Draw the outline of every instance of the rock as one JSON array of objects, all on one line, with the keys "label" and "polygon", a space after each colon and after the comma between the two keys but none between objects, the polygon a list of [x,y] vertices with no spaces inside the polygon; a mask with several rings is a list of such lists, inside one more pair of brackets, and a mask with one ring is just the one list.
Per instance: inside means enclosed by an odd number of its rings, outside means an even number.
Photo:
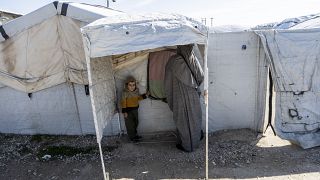
[{"label": "rock", "polygon": [[78,169],[73,169],[73,172],[80,172],[80,170]]},{"label": "rock", "polygon": [[3,163],[0,163],[0,167],[3,167],[7,165]]},{"label": "rock", "polygon": [[42,158],[42,159],[47,160],[49,160],[51,157],[51,155],[44,155]]},{"label": "rock", "polygon": [[58,179],[58,176],[53,176],[49,179],[55,180]]}]

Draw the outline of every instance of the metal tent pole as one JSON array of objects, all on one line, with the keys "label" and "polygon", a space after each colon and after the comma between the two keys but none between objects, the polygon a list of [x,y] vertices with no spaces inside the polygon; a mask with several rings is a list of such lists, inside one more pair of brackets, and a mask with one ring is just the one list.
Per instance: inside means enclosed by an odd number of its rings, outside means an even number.
[{"label": "metal tent pole", "polygon": [[99,145],[99,149],[100,155],[102,166],[104,178],[104,180],[109,180],[109,173],[106,172],[103,158],[103,152],[102,151],[101,142],[99,142],[98,145]]},{"label": "metal tent pole", "polygon": [[208,180],[209,178],[208,171],[209,173],[208,164],[208,80],[209,82],[208,73],[207,58],[208,44],[209,32],[207,32],[207,38],[204,51],[204,76],[204,88],[205,112],[205,137],[206,135],[205,142],[205,169],[206,179]]}]

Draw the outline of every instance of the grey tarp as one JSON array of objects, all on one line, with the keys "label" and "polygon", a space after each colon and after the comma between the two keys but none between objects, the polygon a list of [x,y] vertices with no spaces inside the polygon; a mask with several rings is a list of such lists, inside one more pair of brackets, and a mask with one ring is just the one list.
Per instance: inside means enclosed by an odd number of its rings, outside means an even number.
[{"label": "grey tarp", "polygon": [[197,59],[194,55],[192,50],[193,46],[191,44],[186,46],[178,46],[177,55],[171,57],[169,61],[166,66],[165,77],[165,89],[167,97],[168,104],[170,108],[173,112],[173,118],[175,122],[177,128],[178,134],[178,143],[187,151],[192,151],[199,147],[202,118],[200,99],[197,89],[203,80],[203,72],[200,64]]},{"label": "grey tarp", "polygon": [[320,60],[320,29],[301,29],[299,30],[279,30],[255,31],[260,37],[264,46],[268,58],[270,63],[271,70],[275,84],[276,97],[275,120],[275,128],[279,137],[286,139],[299,145],[304,148],[311,148],[316,146],[320,146]]}]

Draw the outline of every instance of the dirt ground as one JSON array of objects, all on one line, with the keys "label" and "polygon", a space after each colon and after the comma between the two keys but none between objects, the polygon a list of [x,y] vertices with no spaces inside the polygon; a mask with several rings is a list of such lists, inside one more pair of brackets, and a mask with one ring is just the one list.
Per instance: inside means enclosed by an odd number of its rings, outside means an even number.
[{"label": "dirt ground", "polygon": [[[221,131],[210,134],[209,139],[209,179],[293,179],[320,180],[320,147],[304,150],[297,146],[276,137],[269,131],[263,136],[246,129]],[[98,147],[94,136],[28,136],[0,134],[0,179],[6,180],[21,179],[73,179],[86,180],[103,179]],[[175,134],[168,132],[155,135],[144,135],[143,142],[134,144],[127,141],[125,137],[105,137],[102,142],[106,169],[112,179],[203,179],[205,175],[205,157],[204,140],[200,149],[194,152],[190,153],[180,152],[175,146]]]}]

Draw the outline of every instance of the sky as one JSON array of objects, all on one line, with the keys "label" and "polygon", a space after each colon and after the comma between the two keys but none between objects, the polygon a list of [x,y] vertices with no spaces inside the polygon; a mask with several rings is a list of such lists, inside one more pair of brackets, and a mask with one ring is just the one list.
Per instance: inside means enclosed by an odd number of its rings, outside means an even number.
[{"label": "sky", "polygon": [[[237,25],[249,27],[253,27],[260,24],[275,22],[279,22],[287,18],[291,18],[301,16],[320,13],[320,0],[117,0],[114,2],[110,1],[110,8],[132,13],[156,12],[171,13],[177,13],[194,18],[200,21],[204,18],[206,18],[206,24],[211,26],[211,17],[213,26],[230,25]],[[24,14],[28,13],[49,3],[55,0],[1,0],[0,9],[13,12]],[[82,2],[90,4],[106,5],[106,0],[70,0],[74,2]]]}]

